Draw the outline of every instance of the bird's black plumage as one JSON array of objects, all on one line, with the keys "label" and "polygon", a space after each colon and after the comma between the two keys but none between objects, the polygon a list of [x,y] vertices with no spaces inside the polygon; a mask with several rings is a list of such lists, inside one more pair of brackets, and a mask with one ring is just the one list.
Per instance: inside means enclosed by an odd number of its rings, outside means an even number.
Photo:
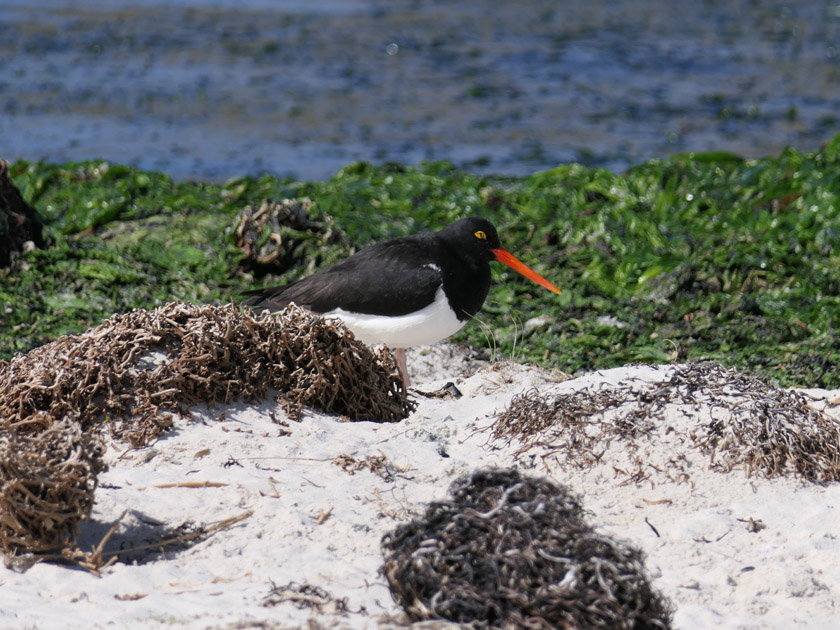
[{"label": "bird's black plumage", "polygon": [[451,307],[459,320],[465,321],[477,313],[487,296],[491,278],[489,262],[496,258],[492,250],[502,247],[493,224],[483,218],[471,217],[459,221],[437,232],[412,235],[372,245],[333,266],[301,280],[282,286],[247,292],[250,297],[242,303],[276,312],[293,302],[316,313],[326,313],[338,308],[350,312],[384,316],[399,316],[419,311],[433,302],[441,285]]}]

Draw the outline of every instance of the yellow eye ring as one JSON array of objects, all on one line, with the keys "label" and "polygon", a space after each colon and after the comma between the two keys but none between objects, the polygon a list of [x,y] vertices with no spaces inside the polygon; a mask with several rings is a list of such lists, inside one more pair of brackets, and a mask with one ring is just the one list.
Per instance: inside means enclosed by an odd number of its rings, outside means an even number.
[{"label": "yellow eye ring", "polygon": [[479,230],[474,233],[474,236],[478,239],[482,240],[486,240],[486,234],[483,230]]}]

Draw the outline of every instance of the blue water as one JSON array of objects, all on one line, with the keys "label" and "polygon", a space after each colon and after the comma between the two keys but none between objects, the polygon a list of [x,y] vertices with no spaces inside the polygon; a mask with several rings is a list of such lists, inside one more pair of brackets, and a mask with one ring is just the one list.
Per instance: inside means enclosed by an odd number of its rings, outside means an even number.
[{"label": "blue water", "polygon": [[177,178],[223,180],[236,175],[268,173],[323,180],[352,160],[416,162],[444,159],[477,172],[524,174],[574,160],[618,171],[640,161],[686,151],[728,150],[748,157],[775,154],[787,144],[810,151],[840,131],[840,0],[796,2],[699,1],[694,3],[578,0],[467,1],[263,0],[0,0],[0,158],[57,161],[102,158],[166,172]]}]

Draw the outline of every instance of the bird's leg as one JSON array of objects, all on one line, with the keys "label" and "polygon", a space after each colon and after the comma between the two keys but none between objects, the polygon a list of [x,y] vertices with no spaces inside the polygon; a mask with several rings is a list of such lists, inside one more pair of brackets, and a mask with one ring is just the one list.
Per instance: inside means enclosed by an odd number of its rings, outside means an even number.
[{"label": "bird's leg", "polygon": [[396,360],[398,369],[403,379],[404,386],[407,390],[410,384],[407,368],[407,363],[406,352],[404,348],[396,348],[394,351],[394,356]]}]

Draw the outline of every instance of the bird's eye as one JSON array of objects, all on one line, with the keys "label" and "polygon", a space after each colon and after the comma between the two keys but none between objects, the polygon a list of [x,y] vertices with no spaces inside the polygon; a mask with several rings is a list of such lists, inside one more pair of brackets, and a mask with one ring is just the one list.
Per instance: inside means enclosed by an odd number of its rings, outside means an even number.
[{"label": "bird's eye", "polygon": [[475,237],[480,240],[486,240],[486,234],[483,230],[479,230],[474,233]]}]

